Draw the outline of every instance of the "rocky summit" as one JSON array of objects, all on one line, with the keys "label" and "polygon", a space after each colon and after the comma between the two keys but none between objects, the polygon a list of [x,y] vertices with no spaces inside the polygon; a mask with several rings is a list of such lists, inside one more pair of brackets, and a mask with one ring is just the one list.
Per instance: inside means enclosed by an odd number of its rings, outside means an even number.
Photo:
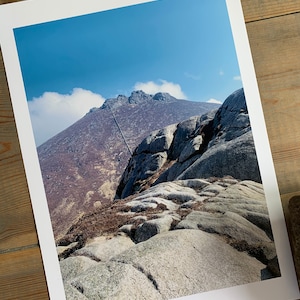
[{"label": "rocky summit", "polygon": [[256,157],[248,114],[243,90],[239,90],[228,97],[222,106],[216,111],[211,111],[153,131],[137,145],[123,174],[113,202],[97,207],[80,217],[57,242],[57,249],[63,277],[67,299],[168,299],[265,280],[280,276],[280,271],[266,202]]},{"label": "rocky summit", "polygon": [[117,191],[117,197],[123,198],[143,189],[146,184],[151,184],[178,179],[198,178],[232,176],[238,179],[249,179],[260,182],[260,175],[244,93],[242,89],[229,96],[217,111],[211,111],[200,116],[195,116],[178,124],[171,125],[153,132],[141,142],[134,152],[132,157],[123,175]]},{"label": "rocky summit", "polygon": [[179,100],[166,93],[158,93],[150,96],[142,91],[135,91],[128,97],[120,95],[118,97],[106,100],[102,107],[92,109],[87,115],[71,126],[37,148],[52,222],[56,240],[65,234],[68,228],[84,214],[99,206],[113,201],[118,184],[134,149],[151,131],[162,128],[170,124],[182,121],[194,115],[200,115],[220,106],[215,104]]}]

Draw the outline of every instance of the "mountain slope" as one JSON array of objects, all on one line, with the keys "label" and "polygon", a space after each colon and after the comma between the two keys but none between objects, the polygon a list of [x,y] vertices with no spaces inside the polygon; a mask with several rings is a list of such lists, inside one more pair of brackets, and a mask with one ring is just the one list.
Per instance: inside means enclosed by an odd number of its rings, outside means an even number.
[{"label": "mountain slope", "polygon": [[101,108],[92,109],[86,116],[39,147],[38,152],[50,213],[56,238],[62,235],[70,225],[80,218],[83,214],[110,201],[114,198],[116,189],[121,176],[135,147],[152,131],[170,124],[179,122],[194,115],[200,115],[210,110],[218,107],[218,105],[200,102],[194,102],[176,99],[168,94],[160,93],[152,96],[140,91],[134,91],[130,97],[120,96],[116,98],[106,100]]}]

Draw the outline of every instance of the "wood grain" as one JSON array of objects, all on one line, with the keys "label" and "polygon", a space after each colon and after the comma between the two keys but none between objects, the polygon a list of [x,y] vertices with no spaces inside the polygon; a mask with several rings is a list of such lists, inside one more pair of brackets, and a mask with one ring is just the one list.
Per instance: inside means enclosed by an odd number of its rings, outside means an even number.
[{"label": "wood grain", "polygon": [[[243,8],[260,92],[278,181],[286,216],[289,214],[288,203],[291,196],[300,194],[300,101],[300,59],[298,54],[300,47],[300,0],[242,0]],[[32,211],[22,159],[2,60],[2,56],[0,54],[0,299],[48,299],[48,295]],[[0,4],[17,2],[13,0],[0,0]]]},{"label": "wood grain", "polygon": [[0,300],[13,299],[48,299],[48,292],[40,252],[28,189],[14,118],[2,58],[2,54],[0,54]]},{"label": "wood grain", "polygon": [[48,295],[46,283],[44,277],[40,252],[38,247],[36,247],[3,254],[1,254],[0,265],[0,300],[8,299],[12,300],[29,299],[33,300],[48,299]]},{"label": "wood grain", "polygon": [[244,16],[246,23],[253,22],[260,20],[272,18],[294,13],[299,11],[300,4],[300,0],[245,0],[241,0],[244,12]]},{"label": "wood grain", "polygon": [[0,254],[3,249],[17,248],[38,243],[37,239],[36,232],[27,185],[17,134],[5,75],[2,55],[0,55],[0,118],[0,171],[0,188],[1,192],[0,219]]},{"label": "wood grain", "polygon": [[300,21],[300,13],[254,22],[247,24],[248,35],[251,42],[251,49],[260,91],[268,133],[272,150],[279,187],[282,194],[294,192],[300,190],[300,160],[298,159],[300,155],[300,104],[299,100],[300,90],[300,62],[299,57],[300,41],[299,37]]}]

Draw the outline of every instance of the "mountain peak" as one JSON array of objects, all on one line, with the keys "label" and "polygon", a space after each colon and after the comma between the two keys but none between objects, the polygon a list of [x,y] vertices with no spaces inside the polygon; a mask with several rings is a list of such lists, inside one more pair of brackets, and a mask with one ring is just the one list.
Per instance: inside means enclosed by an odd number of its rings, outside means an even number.
[{"label": "mountain peak", "polygon": [[153,100],[162,101],[169,102],[173,102],[171,101],[178,100],[176,98],[172,96],[168,93],[159,92],[157,93],[153,96]]},{"label": "mountain peak", "polygon": [[129,95],[128,102],[131,104],[136,104],[144,102],[152,99],[152,95],[146,94],[144,91],[140,90],[136,90],[138,91],[133,91],[130,96]]},{"label": "mountain peak", "polygon": [[101,107],[101,109],[110,108],[117,108],[123,105],[128,104],[139,104],[144,103],[150,101],[172,102],[179,100],[167,93],[159,92],[154,95],[148,94],[141,90],[137,90],[132,92],[130,96],[128,97],[124,95],[119,95],[115,98],[111,98],[107,99]]}]

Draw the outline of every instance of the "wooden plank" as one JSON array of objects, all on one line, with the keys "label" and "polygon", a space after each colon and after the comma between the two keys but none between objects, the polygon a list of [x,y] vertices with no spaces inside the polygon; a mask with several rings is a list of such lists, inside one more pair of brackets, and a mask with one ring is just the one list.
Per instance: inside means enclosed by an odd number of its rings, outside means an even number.
[{"label": "wooden plank", "polygon": [[270,18],[281,16],[298,12],[300,11],[300,0],[243,0],[241,1],[246,22],[252,22],[265,19]]},{"label": "wooden plank", "polygon": [[2,54],[0,52],[0,299],[48,299],[48,294],[40,251],[37,245],[38,243],[32,211],[22,159],[13,114],[2,58]]},{"label": "wooden plank", "polygon": [[11,300],[28,299],[35,299],[40,300],[45,299],[49,299],[47,287],[44,275],[44,271],[42,265],[40,252],[38,247],[34,247],[22,251],[0,254],[0,299],[3,300],[7,299]]},{"label": "wooden plank", "polygon": [[8,89],[3,66],[2,55],[0,55],[0,132],[0,188],[1,192],[0,197],[0,250],[20,247],[25,245],[37,244],[37,239],[36,232],[28,190],[18,139]]},{"label": "wooden plank", "polygon": [[264,113],[280,190],[282,194],[295,192],[299,190],[300,174],[300,122],[299,116],[300,112],[299,98],[300,90],[300,62],[299,58],[300,40],[299,36],[300,22],[300,13],[260,21],[246,24],[251,47]]}]

